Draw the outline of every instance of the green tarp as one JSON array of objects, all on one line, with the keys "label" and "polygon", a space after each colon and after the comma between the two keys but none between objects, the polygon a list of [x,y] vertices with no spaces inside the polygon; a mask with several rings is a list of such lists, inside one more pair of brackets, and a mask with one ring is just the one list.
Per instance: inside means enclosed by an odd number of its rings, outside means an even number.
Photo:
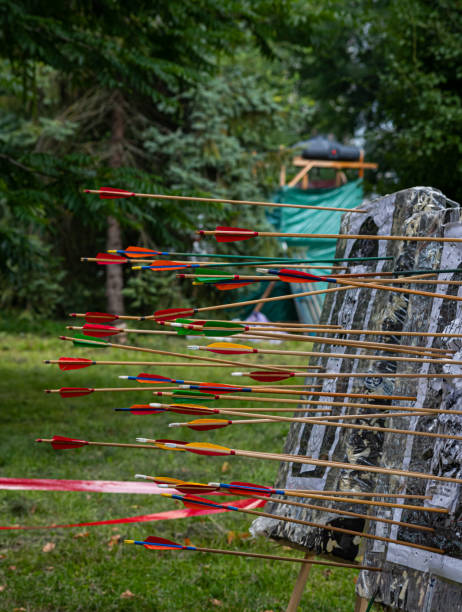
[{"label": "green tarp", "polygon": [[[347,183],[337,188],[304,190],[296,188],[282,187],[273,198],[274,202],[345,208],[354,208],[360,205],[363,199],[362,179],[358,179]],[[310,210],[291,208],[273,209],[269,215],[269,219],[276,231],[288,233],[338,234],[343,212]],[[297,257],[300,256],[300,246],[308,259],[330,259],[335,258],[336,240],[328,239],[283,238],[289,247],[297,247]],[[295,300],[295,305],[300,319],[304,322],[316,322],[323,302],[323,295],[310,298],[300,298]],[[278,320],[293,320],[293,305],[291,300],[278,302]],[[293,293],[321,289],[326,287],[327,283],[312,283],[308,284],[290,284]],[[275,315],[263,307],[262,312],[271,319],[271,314]],[[262,293],[263,289],[253,296],[254,300]],[[318,272],[322,275],[322,270],[312,272]]]}]

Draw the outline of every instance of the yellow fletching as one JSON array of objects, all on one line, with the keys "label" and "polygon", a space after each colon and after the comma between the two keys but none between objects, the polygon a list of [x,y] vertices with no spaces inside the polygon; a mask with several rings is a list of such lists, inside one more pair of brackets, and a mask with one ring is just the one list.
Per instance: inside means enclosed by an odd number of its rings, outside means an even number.
[{"label": "yellow fletching", "polygon": [[207,346],[207,348],[222,349],[233,349],[246,350],[253,351],[253,348],[250,346],[240,344],[225,342],[216,342],[218,343],[213,343]]},{"label": "yellow fletching", "polygon": [[165,484],[183,484],[187,481],[183,481],[178,479],[167,477],[155,477],[155,481],[158,483]]},{"label": "yellow fletching", "polygon": [[217,445],[209,443],[202,443],[198,442],[200,443],[189,443],[184,446],[189,447],[193,447],[198,449],[211,450],[225,451],[230,452],[228,451],[232,450],[226,447]]},{"label": "yellow fletching", "polygon": [[198,419],[188,422],[188,425],[205,425],[210,424],[214,425],[219,424],[228,424],[228,420],[222,419]]},{"label": "yellow fletching", "polygon": [[184,451],[185,449],[179,446],[177,447],[172,447],[174,448],[165,445],[165,444],[158,442],[154,442],[154,446],[161,449],[172,451]]}]

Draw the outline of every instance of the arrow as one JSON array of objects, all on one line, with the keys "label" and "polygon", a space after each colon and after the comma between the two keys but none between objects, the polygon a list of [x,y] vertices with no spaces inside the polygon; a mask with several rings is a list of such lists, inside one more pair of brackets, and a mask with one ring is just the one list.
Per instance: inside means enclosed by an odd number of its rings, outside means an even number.
[{"label": "arrow", "polygon": [[[99,365],[130,366],[183,367],[190,367],[192,363],[188,362],[166,361],[167,362],[150,361],[111,361],[93,360],[81,358],[65,357],[61,357],[58,359],[43,360],[43,364],[54,364],[58,365],[60,370],[65,371],[80,369],[92,366]],[[212,362],[194,364],[196,368],[206,367],[209,368],[215,367],[224,368],[232,368],[236,366],[229,364],[216,364]],[[320,385],[285,385],[284,387],[316,388],[320,388]],[[276,366],[282,370],[291,366],[286,365]],[[302,375],[306,376],[306,372]]]},{"label": "arrow", "polygon": [[[287,390],[283,388],[275,388],[262,386],[246,387],[240,387],[232,385],[219,383],[211,383],[179,379],[175,379],[154,374],[141,373],[137,376],[118,376],[121,379],[135,380],[139,382],[148,382],[171,383],[177,384],[192,389],[212,393],[216,392],[221,393],[244,392],[251,393],[270,393],[294,395],[305,395],[304,391]],[[356,393],[351,392],[342,393],[326,391],[324,392],[315,391],[308,394],[311,395],[333,397],[347,397],[371,399],[384,399],[385,396],[380,394]],[[417,396],[393,395],[387,395],[386,399],[391,400],[416,401]]]},{"label": "arrow", "polygon": [[83,193],[99,194],[101,199],[113,199],[135,197],[158,199],[163,200],[205,202],[233,204],[234,205],[242,205],[261,206],[281,208],[297,208],[309,210],[335,211],[366,214],[367,210],[321,206],[315,206],[298,204],[280,203],[260,201],[234,200],[219,198],[213,198],[190,196],[186,196],[159,194],[148,194],[138,193],[116,188],[108,187],[101,187],[99,190],[85,189]]},{"label": "arrow", "polygon": [[[375,372],[372,371],[368,372],[343,373],[331,372],[322,372],[316,373],[316,378],[324,378],[328,379],[343,378],[409,378],[413,379],[418,378],[442,378],[446,379],[455,378],[462,378],[462,374],[430,373],[393,373]],[[310,375],[305,372],[293,372],[289,371],[279,374],[271,372],[257,371],[252,372],[232,372],[231,376],[247,376],[257,381],[264,382],[268,382],[285,380],[292,377],[301,377],[306,378]]]},{"label": "arrow", "polygon": [[[130,246],[125,250],[109,250],[108,253],[113,254],[125,255],[130,258],[157,256],[180,256],[206,258],[220,258],[237,260],[248,259],[247,255],[226,254],[166,251],[157,251],[135,246]],[[349,262],[377,261],[386,260],[393,260],[393,256],[381,257],[362,257],[344,258],[322,259],[306,259],[279,257],[257,256],[252,255],[252,260],[265,261],[276,261],[286,263],[326,263]]]},{"label": "arrow", "polygon": [[[374,426],[359,424],[332,422],[326,420],[330,417],[304,419],[295,417],[291,418],[287,417],[278,417],[271,415],[260,415],[268,418],[262,419],[232,421],[221,419],[200,419],[194,420],[188,423],[170,423],[168,427],[180,427],[187,426],[188,428],[200,431],[206,431],[214,429],[223,428],[235,424],[245,424],[250,423],[255,424],[273,422],[303,422],[326,427],[335,427],[365,431],[372,431],[384,433],[384,434],[391,433],[399,435],[407,435],[419,437],[428,437],[436,439],[441,439],[462,440],[462,436],[439,433]],[[428,416],[427,412],[415,412],[398,415],[410,417],[419,416]],[[374,418],[392,418],[397,416],[397,414],[389,414],[385,415],[374,415]],[[358,421],[364,420],[361,414],[353,415]],[[247,413],[241,412],[237,415],[248,416],[253,416],[252,413]],[[233,414],[233,412],[225,410],[219,410],[223,414]],[[343,415],[337,415],[332,418],[343,419]],[[371,418],[369,414],[367,418]]]},{"label": "arrow", "polygon": [[[347,402],[343,401],[339,402],[324,401],[316,400],[285,399],[270,397],[254,397],[250,398],[244,395],[236,395],[213,393],[203,393],[193,390],[185,390],[176,392],[155,391],[153,395],[160,397],[186,397],[190,394],[197,394],[198,397],[208,398],[209,401],[223,399],[231,401],[241,401],[264,402],[286,404],[307,405],[320,406],[318,405],[329,406],[356,407],[364,408],[366,404],[351,402]],[[387,404],[377,404],[373,404],[374,409],[409,410],[425,410],[427,413],[430,409],[415,408],[410,406],[391,406]],[[385,400],[388,396],[383,396]],[[455,414],[455,411],[450,412]]]},{"label": "arrow", "polygon": [[363,565],[343,563],[328,561],[318,561],[311,558],[307,559],[295,557],[288,557],[264,554],[235,551],[223,549],[215,549],[181,545],[167,539],[151,536],[142,541],[132,540],[124,540],[124,543],[129,544],[141,545],[150,550],[183,550],[216,554],[221,554],[279,561],[283,561],[307,564],[311,564],[334,567],[353,568],[353,569],[373,571],[381,571],[382,568]]},{"label": "arrow", "polygon": [[[263,354],[294,355],[301,356],[309,356],[326,357],[333,358],[376,361],[382,361],[386,360],[399,362],[400,361],[408,362],[431,363],[443,365],[448,363],[455,364],[458,362],[452,359],[429,359],[421,357],[408,357],[390,356],[366,354],[362,355],[343,353],[332,353],[309,351],[300,351],[276,349],[252,349],[252,352]],[[208,346],[192,345],[188,345],[188,350],[209,350]],[[218,352],[215,346],[211,352]],[[287,375],[287,372],[279,372],[277,373]],[[230,344],[230,347],[240,346]],[[243,354],[235,352],[231,354]],[[311,376],[307,372],[306,377]],[[276,380],[282,380],[285,378],[280,378]],[[218,347],[220,353],[222,349]],[[458,365],[462,365],[462,360]],[[264,365],[262,367],[258,369],[264,369]],[[310,340],[309,336],[306,340]],[[288,373],[293,375],[293,372]]]},{"label": "arrow", "polygon": [[286,238],[290,237],[301,238],[326,239],[383,240],[421,242],[462,242],[462,238],[444,237],[413,236],[399,235],[373,235],[351,234],[320,234],[298,233],[268,232],[263,232],[242,228],[221,226],[217,226],[216,230],[197,230],[195,233],[201,236],[208,235],[212,235],[216,237],[217,242],[232,242],[248,240],[253,237],[279,237]]},{"label": "arrow", "polygon": [[[207,443],[188,443],[168,442],[163,439],[162,443],[165,450],[175,449],[180,445],[183,450],[197,454],[213,456],[236,456],[254,458],[282,462],[289,462],[335,468],[376,473],[392,476],[392,475],[413,478],[446,482],[454,482],[462,485],[462,479],[404,470],[352,463],[317,459],[312,458],[286,454],[261,452],[238,449],[233,449],[222,446],[214,445]],[[150,444],[156,444],[158,441],[145,438],[137,438],[137,441]]]},{"label": "arrow", "polygon": [[135,448],[139,448],[155,450],[161,446],[156,447],[149,444],[145,445],[141,444],[118,443],[108,442],[100,442],[88,441],[77,439],[54,435],[52,439],[37,438],[35,441],[41,443],[50,443],[55,450],[73,449],[85,446],[99,446],[114,447]]},{"label": "arrow", "polygon": [[[59,389],[45,389],[44,392],[48,394],[58,394],[63,398],[68,398],[85,396],[95,392],[122,392],[141,391],[157,391],[157,387],[132,387],[98,388],[76,387],[63,387]],[[216,399],[216,397],[212,396],[208,393],[201,393],[197,391],[182,391],[169,394],[175,397],[185,397],[193,394],[205,401]]]},{"label": "arrow", "polygon": [[[362,514],[329,506],[328,510],[332,513],[360,518],[366,521],[369,520],[402,526],[402,527],[434,533],[435,529],[431,527],[398,521],[367,514]],[[326,507],[305,503],[296,502],[285,499],[282,500],[271,497],[268,488],[259,488],[255,486],[248,486],[246,494],[251,493],[254,498],[264,501],[270,501],[273,503],[298,507],[314,510],[326,511]],[[209,493],[220,491],[220,487],[212,487],[198,483],[187,483],[183,484],[175,479],[155,479],[151,479],[161,483],[160,487],[172,488],[172,484],[177,491],[190,495],[198,492]],[[225,492],[237,495],[244,495],[243,490],[237,491],[230,489]],[[338,501],[335,495],[322,497],[330,501]],[[414,506],[420,511],[425,511],[422,507]],[[357,500],[352,499],[351,502],[355,504]],[[399,504],[389,504],[395,507]],[[315,494],[314,499],[319,498]]]},{"label": "arrow", "polygon": [[[210,482],[206,484],[184,481],[172,478],[151,476],[136,474],[134,477],[153,481],[161,487],[174,488],[181,493],[211,493],[221,491],[230,495],[260,495],[268,499],[271,494],[313,499],[324,499],[344,503],[351,503],[365,505],[406,509],[418,512],[428,512],[444,514],[450,513],[448,509],[395,503],[372,501],[368,499],[357,499],[358,497],[375,498],[391,498],[424,500],[433,498],[429,495],[399,494],[375,492],[307,489],[276,489],[272,487],[236,481],[230,483]],[[271,498],[272,501],[277,502],[282,500]]]},{"label": "arrow", "polygon": [[180,495],[168,493],[163,493],[162,496],[172,498],[180,501],[188,508],[200,506],[204,506],[263,517],[285,522],[293,523],[313,527],[333,532],[341,533],[358,537],[397,544],[408,547],[444,554],[443,550],[434,547],[430,547],[403,540],[398,540],[385,537],[360,531],[356,531],[334,526],[330,524],[318,523],[270,513],[262,511],[241,508],[231,505],[225,505],[192,495]]},{"label": "arrow", "polygon": [[106,347],[141,352],[184,358],[191,360],[197,360],[208,363],[212,362],[218,364],[240,365],[277,371],[280,371],[279,368],[268,365],[261,365],[242,362],[205,357],[191,356],[191,355],[155,349],[119,344],[110,343],[106,341],[75,338],[64,336],[59,336],[60,340],[70,341],[77,346],[108,348]]},{"label": "arrow", "polygon": [[[121,411],[130,412],[135,415],[154,414],[165,412],[172,412],[182,414],[192,415],[229,414],[235,414],[241,416],[247,414],[253,417],[255,412],[245,413],[238,408],[233,411],[228,411],[224,412],[220,409],[210,408],[196,404],[173,403],[171,404],[151,403],[147,405],[136,405],[129,408],[116,408],[115,411]],[[301,409],[297,410],[289,409],[276,409],[270,408],[269,410],[273,412],[280,412],[285,411],[306,413],[307,412],[331,412],[330,408]],[[347,418],[353,418],[353,415],[348,415]],[[252,408],[253,411],[258,411],[259,409]],[[161,395],[175,395],[173,394],[158,394]],[[381,415],[373,415],[376,417],[383,416]]]}]

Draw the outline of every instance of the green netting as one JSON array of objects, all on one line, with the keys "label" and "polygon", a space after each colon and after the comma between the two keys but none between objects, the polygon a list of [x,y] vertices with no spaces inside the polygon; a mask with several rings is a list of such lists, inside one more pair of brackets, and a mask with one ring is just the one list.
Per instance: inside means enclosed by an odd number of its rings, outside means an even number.
[{"label": "green netting", "polygon": [[[341,187],[328,189],[314,189],[304,190],[296,188],[284,187],[278,190],[273,198],[273,202],[345,208],[354,208],[362,203],[363,197],[362,179],[358,179],[347,183]],[[276,231],[288,233],[338,234],[340,227],[342,212],[285,208],[278,208],[270,212],[268,216]],[[293,320],[293,305],[294,301],[300,319],[305,322],[316,322],[323,300],[323,295],[306,298],[278,302],[277,319],[270,316],[265,307],[261,310],[271,319],[276,320]],[[326,239],[282,238],[290,246],[304,248],[306,257],[314,260],[335,258],[336,240]],[[290,284],[293,293],[322,289],[326,287],[327,283],[311,283],[309,284]],[[312,272],[322,274],[324,270],[315,270]]]}]

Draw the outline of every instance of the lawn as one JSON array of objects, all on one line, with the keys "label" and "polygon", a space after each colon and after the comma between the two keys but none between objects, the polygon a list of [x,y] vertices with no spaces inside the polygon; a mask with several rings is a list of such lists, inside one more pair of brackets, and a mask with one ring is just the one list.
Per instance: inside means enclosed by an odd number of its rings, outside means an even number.
[{"label": "lawn", "polygon": [[[161,522],[81,528],[2,532],[0,551],[0,610],[41,612],[46,610],[189,611],[195,610],[284,611],[299,570],[300,565],[188,552],[157,552],[123,544],[123,538],[142,539],[149,535],[157,535],[200,546],[299,556],[303,554],[263,539],[253,540],[247,535],[251,517],[233,513]],[[55,365],[44,365],[42,360],[70,356],[109,360],[150,360],[150,356],[119,350],[78,348],[58,339],[66,323],[41,325],[7,319],[0,322],[2,425],[0,451],[1,474],[6,477],[132,480],[135,473],[170,476],[204,482],[237,480],[273,484],[279,464],[244,458],[204,457],[182,453],[115,448],[90,447],[60,452],[33,440],[38,437],[50,437],[54,434],[99,441],[134,442],[137,436],[184,439],[190,441],[209,441],[245,449],[281,451],[289,427],[285,423],[239,426],[208,432],[168,429],[168,422],[184,420],[180,415],[138,416],[112,411],[116,408],[152,401],[149,390],[135,393],[106,393],[71,399],[44,394],[42,389],[66,386],[137,386],[117,379],[118,374],[135,374],[141,371],[157,372],[153,367],[97,366],[78,371],[62,372]],[[44,492],[0,491],[0,525],[44,525],[93,521],[165,511],[179,507],[180,502],[152,495]],[[321,612],[353,611],[356,570],[313,568],[299,609]],[[158,372],[169,376],[199,378],[205,380],[234,382],[227,369],[217,368],[162,368]],[[131,337],[130,342],[186,353],[186,340],[178,338],[150,341]]]}]

